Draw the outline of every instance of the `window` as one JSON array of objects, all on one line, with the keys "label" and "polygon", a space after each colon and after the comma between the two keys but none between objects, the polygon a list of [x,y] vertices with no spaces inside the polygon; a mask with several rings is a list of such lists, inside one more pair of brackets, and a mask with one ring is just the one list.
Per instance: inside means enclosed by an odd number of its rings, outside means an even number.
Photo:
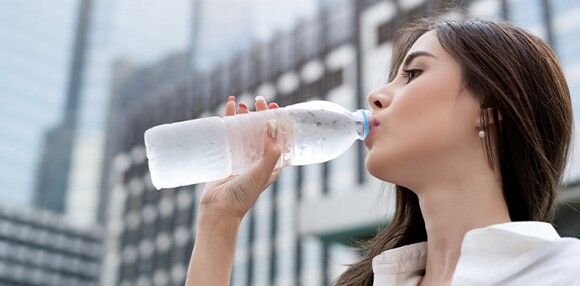
[{"label": "window", "polygon": [[330,71],[327,75],[327,83],[328,91],[340,86],[343,84],[343,69],[338,69],[340,70]]},{"label": "window", "polygon": [[393,20],[391,20],[391,21],[380,24],[377,30],[377,45],[380,45],[386,42],[391,40],[395,31],[395,26]]}]

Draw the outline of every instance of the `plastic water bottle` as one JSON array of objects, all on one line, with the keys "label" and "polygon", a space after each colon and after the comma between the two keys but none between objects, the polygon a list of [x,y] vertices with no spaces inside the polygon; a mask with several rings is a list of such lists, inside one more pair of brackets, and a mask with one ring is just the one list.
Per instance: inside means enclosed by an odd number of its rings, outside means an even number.
[{"label": "plastic water bottle", "polygon": [[346,151],[357,139],[364,140],[369,133],[374,121],[369,110],[359,110],[352,112],[337,104],[319,100],[296,104],[281,108],[223,117],[209,117],[156,126],[147,130],[144,135],[147,155],[153,185],[158,189],[176,187],[222,179],[234,174],[239,174],[249,169],[260,158],[262,151],[262,132],[268,120],[277,119],[278,139],[282,152],[277,168],[293,165],[304,165],[328,161],[337,157]]}]

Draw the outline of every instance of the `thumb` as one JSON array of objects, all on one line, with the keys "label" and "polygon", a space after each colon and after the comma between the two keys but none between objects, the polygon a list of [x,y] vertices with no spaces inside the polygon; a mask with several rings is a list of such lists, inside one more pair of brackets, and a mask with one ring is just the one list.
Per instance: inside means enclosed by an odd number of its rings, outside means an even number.
[{"label": "thumb", "polygon": [[275,167],[281,155],[281,149],[278,143],[277,128],[277,120],[269,120],[267,123],[267,128],[263,131],[262,136],[263,153],[258,161],[248,172],[248,176],[244,176],[249,180],[247,183],[261,192],[271,183],[270,180]]}]

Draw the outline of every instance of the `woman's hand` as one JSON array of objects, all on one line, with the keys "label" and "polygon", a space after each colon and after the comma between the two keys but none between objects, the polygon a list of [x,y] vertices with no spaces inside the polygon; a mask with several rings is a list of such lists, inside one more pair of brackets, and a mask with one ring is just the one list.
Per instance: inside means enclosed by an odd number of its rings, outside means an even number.
[{"label": "woman's hand", "polygon": [[[215,219],[220,219],[223,215],[241,220],[257,200],[260,194],[272,183],[276,180],[281,170],[279,169],[274,170],[280,156],[281,152],[278,142],[276,120],[269,121],[262,134],[263,153],[258,162],[249,170],[243,174],[231,176],[223,180],[207,183],[202,194],[200,205],[200,212],[208,222],[211,225]],[[259,96],[256,99],[255,106],[257,111],[266,110],[272,108],[278,108],[277,104],[272,103],[268,106],[263,97]],[[226,108],[226,116],[232,116],[236,114],[236,108],[235,97],[230,96]],[[245,104],[241,103],[237,106],[237,113],[249,113],[248,109]]]},{"label": "woman's hand", "polygon": [[[276,136],[277,132],[276,123],[272,120],[264,130],[262,135],[263,153],[257,163],[246,173],[206,184],[202,195],[197,217],[196,238],[185,285],[192,286],[224,286],[229,285],[233,263],[237,234],[242,219],[257,200],[259,196],[278,176],[280,170],[274,170],[281,153]],[[236,114],[235,98],[231,95],[226,106],[226,115],[230,116]],[[256,97],[256,110],[265,110],[269,108],[266,102],[262,97]],[[248,109],[244,104],[240,104],[237,113],[247,113]],[[270,108],[277,108],[277,104],[271,104]]]}]

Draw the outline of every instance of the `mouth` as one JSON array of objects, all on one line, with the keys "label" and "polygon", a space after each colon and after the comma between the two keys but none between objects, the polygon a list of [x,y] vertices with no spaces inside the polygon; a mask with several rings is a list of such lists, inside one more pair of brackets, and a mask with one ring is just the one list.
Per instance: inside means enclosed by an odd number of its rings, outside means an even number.
[{"label": "mouth", "polygon": [[365,138],[364,142],[366,143],[370,143],[370,140],[369,140],[376,131],[375,131],[378,127],[380,124],[373,116],[369,121],[369,133],[367,137]]},{"label": "mouth", "polygon": [[369,137],[373,132],[380,124],[377,120],[376,118],[372,117],[369,122],[370,129],[369,132]]}]

